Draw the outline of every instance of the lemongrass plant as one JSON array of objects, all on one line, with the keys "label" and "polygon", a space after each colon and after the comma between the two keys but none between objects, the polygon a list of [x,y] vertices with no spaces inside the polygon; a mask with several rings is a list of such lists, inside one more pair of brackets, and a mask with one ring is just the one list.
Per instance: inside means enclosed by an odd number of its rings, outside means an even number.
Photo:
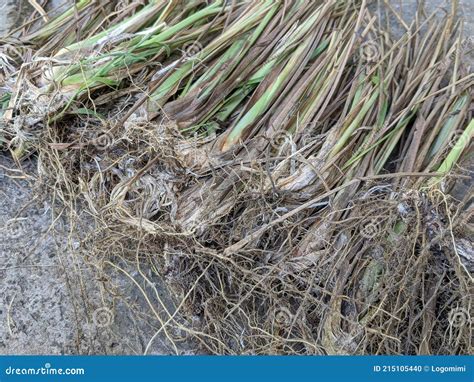
[{"label": "lemongrass plant", "polygon": [[[63,55],[67,56],[74,52],[79,52],[79,59],[77,63],[73,62],[72,65],[61,65],[58,69],[54,69],[46,79],[66,88],[75,88],[81,91],[99,85],[104,81],[110,85],[120,80],[127,68],[135,63],[144,61],[162,51],[166,44],[166,40],[202,18],[218,13],[220,8],[218,4],[206,8],[173,25],[164,25],[169,19],[160,17],[160,12],[167,14],[164,2],[154,1],[129,18],[103,32],[87,40],[78,42],[61,50],[56,56],[60,59]],[[122,43],[116,43],[110,51],[90,57],[82,57],[79,51],[98,45],[105,45],[108,41],[125,34],[133,34]],[[122,73],[114,77],[113,73],[122,69]],[[150,29],[138,32],[148,25],[151,25]],[[150,46],[148,50],[139,50],[143,46]],[[153,40],[155,44],[146,44],[147,40]],[[156,25],[152,24],[159,21]]]},{"label": "lemongrass plant", "polygon": [[[314,43],[315,35],[309,38],[309,31],[322,21],[330,8],[327,4],[319,6],[306,5],[307,13],[298,13],[305,16],[300,25],[295,17],[299,7],[285,9],[287,13],[276,13],[281,4],[270,2],[262,2],[255,5],[251,17],[246,18],[246,23],[237,22],[212,43],[207,46],[193,58],[175,71],[153,94],[151,98],[158,106],[155,111],[163,110],[167,117],[177,121],[182,128],[192,127],[194,129],[204,124],[213,126],[212,130],[215,131],[218,124],[226,121],[242,104],[248,98],[249,109],[241,111],[233,127],[220,137],[222,150],[225,151],[245,136],[247,131],[268,108],[282,89],[282,85],[292,77],[291,73],[297,68],[296,62],[300,61],[302,53],[307,59],[314,59],[329,45],[326,39],[310,49],[309,45]],[[284,17],[294,23],[292,28],[286,28],[287,32],[281,35],[279,42],[268,55],[264,63],[252,72],[248,71],[253,63],[247,63],[244,57],[260,49],[258,39],[265,27],[280,17]],[[225,42],[226,37],[244,33],[240,39],[236,41],[214,62],[209,60],[217,53],[216,47]],[[167,104],[163,104],[173,94],[177,93],[181,83],[186,84],[176,100]],[[275,79],[275,83],[270,88],[268,82],[282,66],[286,65],[282,74]],[[298,47],[296,43],[307,37],[306,48]],[[179,114],[173,113],[173,109],[184,109],[184,104],[187,108]],[[214,114],[219,123],[213,122],[207,123]],[[198,68],[210,66],[201,74]],[[254,31],[248,31],[250,27],[254,27]],[[254,24],[261,19],[257,26]],[[210,105],[206,100],[211,99]],[[238,78],[236,72],[241,74]],[[236,82],[235,77],[241,81]],[[257,94],[261,99],[256,99]]]},{"label": "lemongrass plant", "polygon": [[[103,87],[117,88],[124,79],[128,78],[148,65],[150,58],[159,62],[181,46],[175,44],[176,36],[188,30],[202,30],[206,28],[205,23],[222,12],[222,1],[217,1],[201,9],[201,1],[191,2],[186,8],[186,13],[181,15],[182,19],[176,13],[170,12],[169,6],[164,6],[165,2],[156,0],[119,24],[113,26],[108,30],[85,41],[81,41],[63,49],[58,54],[56,59],[51,70],[46,70],[40,83],[48,94],[59,91],[63,96],[64,104],[58,105],[56,113],[48,113],[56,119],[69,109],[74,100],[91,91]],[[122,42],[115,45],[110,50],[88,57],[87,47],[93,47],[101,44],[119,32],[118,37],[128,31],[137,33],[130,33],[131,37]],[[65,56],[65,64],[61,59]]]},{"label": "lemongrass plant", "polygon": [[[148,112],[151,118],[166,102],[170,97],[179,92],[179,96],[175,105],[171,103],[164,109],[169,118],[176,119],[172,110],[176,108],[177,104],[185,104],[190,97],[196,103],[195,97],[198,97],[203,102],[219,84],[225,81],[227,77],[235,68],[262,32],[273,16],[280,4],[267,1],[249,5],[248,16],[244,22],[238,19],[212,41],[201,50],[186,58],[181,66],[175,68],[174,72],[151,94],[148,104]],[[179,86],[184,83],[189,84],[180,90]],[[203,83],[205,87],[204,91],[199,91]],[[193,113],[190,109],[187,114]]]},{"label": "lemongrass plant", "polygon": [[[30,119],[33,124],[47,115],[50,122],[57,120],[69,111],[73,102],[86,94],[90,95],[93,90],[106,87],[113,90],[117,89],[124,79],[130,78],[137,72],[147,68],[152,61],[158,66],[168,56],[179,49],[186,40],[179,39],[185,35],[193,37],[193,33],[216,32],[222,28],[229,7],[225,7],[221,0],[215,1],[206,6],[200,1],[192,1],[183,7],[180,1],[167,2],[160,0],[154,0],[120,22],[110,25],[108,29],[61,49],[43,69],[43,75],[35,80],[41,89],[29,89],[35,92],[41,91],[45,96],[49,94],[53,97],[61,96],[60,102],[54,102],[53,106],[46,101],[47,110],[36,112],[37,117]],[[25,89],[19,87],[11,97],[7,119],[11,120],[17,103]],[[24,151],[24,147],[16,151],[20,156]],[[37,104],[31,109],[40,109],[42,104]]]}]

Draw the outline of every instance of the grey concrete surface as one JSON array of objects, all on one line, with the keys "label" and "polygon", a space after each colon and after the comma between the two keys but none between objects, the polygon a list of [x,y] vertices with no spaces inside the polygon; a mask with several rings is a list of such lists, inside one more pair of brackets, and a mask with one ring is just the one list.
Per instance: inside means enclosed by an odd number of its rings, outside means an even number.
[{"label": "grey concrete surface", "polygon": [[[148,292],[146,285],[132,264],[120,264],[129,275],[118,272],[109,272],[106,278],[95,264],[86,264],[79,243],[84,233],[92,227],[85,217],[81,228],[68,226],[68,218],[60,215],[61,207],[53,204],[45,190],[35,189],[34,181],[25,174],[36,174],[36,159],[22,164],[22,172],[17,171],[17,167],[6,153],[0,151],[0,354],[143,354],[150,340],[154,338],[148,350],[148,354],[173,354],[177,349],[161,335],[153,337],[160,327],[159,321],[153,316],[136,284]],[[0,0],[0,37],[20,24],[22,19],[31,14],[32,10],[29,0]],[[170,296],[155,277],[155,286],[165,301]],[[61,6],[72,0],[53,0],[46,11]],[[178,352],[193,352],[189,345],[180,345]],[[145,269],[149,277],[153,277],[149,269]],[[152,297],[152,304],[159,305]]]},{"label": "grey concrete surface", "polygon": [[[0,158],[0,354],[142,354],[151,338],[160,327],[158,320],[151,315],[143,297],[134,282],[120,273],[109,272],[105,278],[94,263],[85,263],[85,257],[78,244],[87,228],[79,226],[71,227],[66,216],[60,216],[62,209],[57,205],[53,209],[53,204],[44,191],[34,187],[29,179],[15,169],[14,163],[1,153]],[[150,354],[174,354],[173,346],[159,335],[150,348]],[[146,290],[143,280],[131,264],[121,263],[124,270]],[[166,292],[158,279],[154,278],[149,269],[144,268],[144,272],[154,281],[156,287],[166,301]],[[24,173],[35,173],[34,162],[25,163]],[[90,224],[85,216],[81,221],[90,228]],[[170,301],[168,308],[172,310],[173,306]],[[160,305],[152,299],[156,307]],[[182,346],[179,350],[189,349]]]}]

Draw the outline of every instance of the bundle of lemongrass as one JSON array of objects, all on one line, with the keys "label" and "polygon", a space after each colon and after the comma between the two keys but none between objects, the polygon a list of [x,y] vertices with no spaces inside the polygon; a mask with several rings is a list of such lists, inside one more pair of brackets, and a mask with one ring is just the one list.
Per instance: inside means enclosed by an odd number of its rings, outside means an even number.
[{"label": "bundle of lemongrass", "polygon": [[[443,20],[420,9],[409,25],[395,14],[405,33],[397,39],[383,20],[393,19],[391,7],[370,11],[368,1],[189,1],[151,1],[142,6],[125,6],[103,22],[98,4],[83,0],[56,19],[23,37],[37,53],[23,58],[29,70],[11,74],[14,84],[4,101],[5,145],[19,158],[35,152],[39,156],[41,176],[65,202],[78,198],[85,202],[108,238],[91,244],[96,251],[110,253],[110,247],[131,255],[142,251],[162,259],[176,289],[196,288],[197,293],[183,293],[184,304],[200,312],[202,332],[190,331],[210,352],[291,353],[465,353],[470,345],[464,328],[453,327],[448,313],[454,309],[469,310],[469,264],[461,257],[457,239],[462,240],[466,214],[447,195],[456,171],[472,147],[472,74],[467,73],[461,60],[466,44],[460,23],[454,17],[457,3]],[[171,316],[164,317],[169,325],[183,326]],[[75,24],[83,30],[79,38],[73,33]]]}]

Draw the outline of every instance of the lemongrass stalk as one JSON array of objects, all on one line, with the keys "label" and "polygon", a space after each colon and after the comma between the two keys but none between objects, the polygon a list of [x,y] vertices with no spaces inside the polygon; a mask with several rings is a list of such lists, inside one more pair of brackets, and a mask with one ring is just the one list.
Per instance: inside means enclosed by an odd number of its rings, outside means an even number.
[{"label": "lemongrass stalk", "polygon": [[2,116],[4,112],[5,109],[7,108],[11,98],[11,92],[6,92],[0,96],[0,116]]},{"label": "lemongrass stalk", "polygon": [[288,47],[296,44],[300,41],[304,39],[304,38],[310,30],[316,23],[316,22],[320,16],[321,12],[324,7],[322,4],[319,8],[314,11],[312,15],[311,15],[300,25],[291,33],[281,46],[277,46],[274,53],[270,58],[277,57],[281,55]]},{"label": "lemongrass stalk", "polygon": [[404,118],[400,120],[392,132],[386,135],[386,137],[382,138],[383,140],[388,139],[390,140],[382,147],[380,157],[376,160],[375,171],[376,174],[380,173],[380,172],[385,165],[392,152],[395,148],[406,127],[410,122],[415,115],[416,115],[416,111],[412,111]]},{"label": "lemongrass stalk", "polygon": [[[254,44],[275,14],[278,8],[279,4],[275,4],[266,14],[265,16],[257,26],[257,28],[253,31],[249,37],[245,36],[240,40],[236,41],[228,50],[224,56],[220,61],[222,64],[227,63],[227,59],[233,57],[233,65],[226,69],[227,73],[232,72],[239,63],[243,57]],[[213,86],[207,85],[205,92],[201,95],[204,97],[212,91],[218,84],[223,82],[227,77],[223,78],[219,78],[211,85]],[[204,81],[213,76],[216,72],[212,69],[210,74],[202,77],[195,85],[198,86]]]},{"label": "lemongrass stalk", "polygon": [[[233,43],[225,53],[222,56],[216,64],[214,65],[197,80],[193,84],[188,90],[191,91],[196,89],[202,84],[206,83],[206,88],[205,92],[206,94],[211,92],[217,84],[224,79],[216,77],[216,75],[223,66],[231,59],[237,56],[239,52],[242,48],[246,40],[242,39]],[[185,96],[188,92],[183,92],[180,96]],[[214,86],[209,86],[212,84]]]},{"label": "lemongrass stalk", "polygon": [[438,168],[437,172],[441,173],[442,175],[432,178],[427,184],[431,186],[440,181],[443,175],[447,174],[453,167],[457,162],[466,148],[470,145],[471,141],[474,136],[474,119],[472,119],[459,138],[447,156]]},{"label": "lemongrass stalk", "polygon": [[[220,50],[222,46],[230,41],[237,36],[242,34],[255,27],[260,20],[262,22],[258,28],[261,32],[278,8],[281,5],[270,0],[267,0],[261,4],[260,9],[250,15],[244,20],[235,23],[207,45],[205,51],[200,54],[199,59],[204,59],[203,55],[209,56],[212,52]],[[255,33],[249,41],[248,45],[250,46],[254,44]]]},{"label": "lemongrass stalk", "polygon": [[[190,58],[188,62],[178,69],[151,95],[150,99],[162,106],[184,79],[195,71],[195,65],[199,63],[203,64],[218,51],[223,48],[214,42],[219,41],[222,46],[228,45],[223,36],[229,39],[233,36],[257,25],[257,27],[249,37],[245,36],[234,42],[222,55],[217,62],[191,85],[187,85],[181,93],[180,98],[184,97],[204,84],[207,84],[199,96],[203,98],[210,94],[218,84],[225,80],[228,77],[215,75],[227,64],[233,62],[231,66],[225,69],[226,73],[230,73],[241,60],[241,58],[255,42],[273,16],[277,9],[275,5],[266,15],[263,13],[258,13],[244,23],[240,23],[232,26],[224,33],[212,43],[211,43],[195,56]],[[198,125],[210,117],[209,115],[200,122],[196,122]],[[263,19],[258,25],[257,23],[263,15]],[[154,110],[149,108],[149,112]]]},{"label": "lemongrass stalk", "polygon": [[[331,64],[327,64],[320,69],[321,65],[318,64],[317,70],[310,69],[313,73],[309,73],[308,77],[305,76],[304,81],[302,85],[297,85],[298,88],[303,87],[295,93],[298,94],[299,101],[297,110],[289,111],[291,110],[284,111],[289,113],[289,117],[284,116],[290,122],[284,129],[286,134],[290,134],[303,135],[301,127],[306,128],[313,118],[316,110],[318,110],[318,104],[327,92],[329,85],[326,74],[329,70]],[[312,59],[317,57],[322,51],[329,46],[329,41],[323,41],[323,43],[318,46],[312,56]],[[271,122],[274,125],[281,125],[282,121],[280,116],[279,116]],[[269,131],[270,135],[275,131]]]},{"label": "lemongrass stalk", "polygon": [[[253,74],[247,82],[247,84],[258,84],[263,80],[265,76],[269,74],[276,64],[277,65],[283,59],[286,57],[289,52],[289,46],[288,49],[281,52],[279,56],[272,55],[272,58],[270,59],[261,67]],[[330,39],[324,39],[321,44],[316,47],[309,60],[314,60],[318,56],[324,51],[326,50],[329,45]]]},{"label": "lemongrass stalk", "polygon": [[[243,85],[237,88],[235,92],[214,109],[219,111],[215,114],[215,110],[202,121],[205,121],[214,114],[216,119],[223,122],[229,117],[246,98],[263,80],[272,70],[272,66],[267,63],[262,67]],[[315,58],[325,50],[328,45],[329,41],[325,40],[316,48],[311,57],[311,60]],[[276,57],[270,64],[275,64],[277,59]]]},{"label": "lemongrass stalk", "polygon": [[[96,35],[89,39],[78,42],[67,47],[58,52],[55,56],[59,56],[64,53],[69,52],[88,47],[91,47],[105,39],[119,35],[123,33],[128,33],[138,31],[144,24],[155,20],[162,7],[160,0],[155,0],[143,8],[137,13],[123,21]],[[132,55],[137,48],[144,44],[143,40],[149,37],[148,40],[159,38],[164,41],[168,36],[178,33],[182,28],[179,26],[192,24],[194,18],[200,19],[198,13],[193,15],[193,20],[189,17],[181,22],[163,30],[165,24],[160,23],[140,33],[137,33],[137,37],[124,46],[120,46],[113,52],[96,57],[89,58],[84,60],[83,64],[91,63],[105,57],[116,55],[119,57],[122,56]],[[158,34],[153,38],[151,34]]]},{"label": "lemongrass stalk", "polygon": [[[163,31],[156,36],[149,39],[154,41],[152,45],[142,43],[124,52],[116,52],[96,58],[95,60],[111,57],[113,59],[97,69],[91,68],[83,68],[83,64],[79,64],[72,70],[76,71],[80,70],[82,73],[74,74],[70,72],[62,76],[61,82],[68,85],[73,85],[78,90],[72,98],[75,98],[88,88],[103,85],[116,85],[127,73],[125,72],[113,78],[115,72],[120,69],[124,69],[136,63],[144,61],[148,57],[157,53],[164,42],[170,37],[200,20],[212,15],[217,14],[221,9],[215,4],[201,10]],[[148,48],[142,52],[134,53],[139,47],[144,47],[146,44]]]},{"label": "lemongrass stalk", "polygon": [[367,78],[364,73],[361,73],[359,77],[359,83],[360,83],[355,92],[350,109],[351,111],[354,110],[361,100],[366,83],[365,82]]},{"label": "lemongrass stalk", "polygon": [[54,34],[67,22],[75,17],[76,12],[81,12],[88,6],[93,4],[93,0],[80,0],[74,5],[52,20],[47,23],[38,30],[27,37],[29,39],[33,41],[41,40],[46,39]]},{"label": "lemongrass stalk", "polygon": [[[56,53],[55,57],[61,57],[83,49],[90,48],[108,39],[110,39],[123,33],[131,33],[137,31],[156,16],[162,6],[155,1],[148,5],[132,16],[102,32],[94,36],[70,45],[61,49]],[[108,56],[103,54],[98,58],[94,56],[84,59],[81,63],[70,66],[62,65],[53,67],[50,72],[44,74],[45,79],[50,79],[59,82],[68,76],[73,76],[76,71],[88,72],[88,69],[82,69],[88,64]],[[136,37],[128,42],[126,46],[120,48],[125,49],[143,38],[138,32]],[[153,32],[157,34],[164,25],[160,25],[154,28]],[[77,83],[78,77],[72,77],[69,82]]]},{"label": "lemongrass stalk", "polygon": [[183,20],[172,26],[156,36],[153,37],[142,42],[136,46],[136,49],[144,48],[149,47],[154,47],[158,46],[168,39],[172,37],[181,31],[201,20],[214,15],[218,14],[222,9],[222,2],[223,1],[219,0],[211,5],[189,16]]},{"label": "lemongrass stalk", "polygon": [[461,121],[462,116],[461,111],[467,104],[470,100],[470,98],[466,93],[457,100],[449,114],[449,116],[440,131],[435,141],[432,145],[429,151],[428,156],[428,160],[433,158],[435,155],[449,139],[449,137]]},{"label": "lemongrass stalk", "polygon": [[[361,158],[378,146],[383,143],[387,139],[391,137],[392,132],[381,138],[378,141],[371,145],[371,141],[374,137],[374,134],[371,134],[365,137],[364,141],[361,147],[348,161],[342,168],[343,170],[354,164],[359,162]],[[385,101],[382,108],[379,112],[376,125],[380,129],[383,125],[388,112],[389,105],[388,101]]]},{"label": "lemongrass stalk", "polygon": [[[314,14],[303,24],[290,34],[290,36],[281,45],[276,47],[275,51],[271,55],[265,64],[250,78],[249,82],[253,82],[260,83],[263,79],[273,68],[276,65],[284,58],[285,58],[293,47],[298,38],[301,38],[304,34],[308,32],[309,28],[313,25],[320,13],[319,10]],[[310,61],[316,57],[329,46],[330,39],[325,39],[315,50],[310,58]]]},{"label": "lemongrass stalk", "polygon": [[307,40],[297,48],[295,52],[290,58],[279,75],[277,77],[273,84],[269,87],[252,107],[238,122],[231,130],[227,136],[222,147],[222,151],[226,151],[240,140],[244,131],[260,117],[267,109],[271,102],[281,89],[282,86],[289,76],[293,71],[295,66],[300,59],[303,53],[311,42],[311,38]]},{"label": "lemongrass stalk", "polygon": [[60,50],[55,56],[59,56],[79,50],[92,47],[100,42],[124,33],[130,33],[135,32],[139,29],[146,23],[153,21],[154,18],[163,6],[159,0],[153,0],[152,2],[133,15],[117,24],[112,26],[106,30],[97,34],[94,36],[85,40],[80,41],[70,45]]},{"label": "lemongrass stalk", "polygon": [[[425,162],[433,158],[440,149],[448,140],[448,136],[452,131],[460,122],[459,117],[460,112],[467,104],[469,97],[465,98],[463,97],[456,102],[447,120],[441,129],[441,131],[435,142],[431,147],[431,153],[426,158]],[[398,143],[403,133],[405,128],[410,122],[416,114],[419,108],[419,106],[413,109],[405,118],[401,120],[395,128],[395,136],[390,136],[391,140],[385,145],[375,167],[377,174],[381,171],[387,160]],[[423,96],[423,94],[418,96]]]},{"label": "lemongrass stalk", "polygon": [[[131,65],[157,53],[157,49],[159,50],[168,39],[185,29],[199,21],[216,14],[223,8],[217,5],[221,3],[218,1],[217,3],[207,7],[189,16],[185,19],[166,29],[157,35],[142,42],[126,52],[121,54],[114,60],[101,69],[101,73],[104,74],[112,68],[123,67]],[[138,54],[134,56],[134,51],[143,49],[145,48],[149,48]],[[120,60],[129,58],[125,63]]]},{"label": "lemongrass stalk", "polygon": [[230,116],[247,97],[254,89],[254,87],[249,87],[239,88],[234,94],[227,98],[221,107],[219,107],[219,111],[216,115],[216,119],[223,122],[223,121],[227,120]]},{"label": "lemongrass stalk", "polygon": [[[279,48],[280,56],[273,54],[274,58],[267,62],[264,66],[263,70],[261,70],[249,81],[239,88],[243,94],[236,97],[232,96],[232,102],[227,104],[227,100],[224,100],[198,122],[195,128],[185,130],[193,130],[198,129],[200,125],[206,121],[219,110],[222,105],[226,104],[226,109],[215,117],[219,120],[223,120],[220,118],[225,118],[232,113],[235,108],[244,100],[246,95],[250,93],[254,87],[258,85],[263,79],[263,77],[270,73],[276,62],[281,60],[295,47],[290,45],[291,41],[286,40]],[[273,6],[260,23],[250,39],[246,39],[246,47],[239,53],[241,58],[245,53],[253,44],[276,12],[280,4],[267,1],[264,7],[271,5]],[[218,79],[208,84],[200,96],[205,97],[216,85],[224,79]],[[313,57],[325,49],[326,40],[322,47],[318,47],[313,53]],[[204,49],[212,50],[213,46],[212,43]],[[226,72],[231,72],[235,66],[234,63]],[[246,18],[245,24],[249,24],[249,18]],[[236,34],[229,29],[227,33]],[[308,20],[304,26],[310,26]],[[235,59],[232,62],[236,63],[240,61]],[[258,20],[254,16],[254,21]],[[199,83],[203,83],[200,78]],[[259,16],[256,12],[255,16]],[[198,87],[193,85],[193,88]],[[301,29],[297,29],[299,32]]]},{"label": "lemongrass stalk", "polygon": [[[237,59],[234,59],[234,65],[228,69],[229,71],[233,70],[240,61],[240,59],[253,46],[276,12],[278,8],[279,4],[275,4],[268,10],[266,10],[265,16],[257,26],[250,36],[246,38],[245,37],[235,42],[228,50],[225,54],[225,58],[219,61],[227,60],[228,58],[236,56]],[[250,18],[248,23],[246,22],[247,25],[252,24],[258,20],[255,16],[260,16],[259,13],[255,13],[254,18]],[[203,77],[202,80],[205,81],[215,73],[214,71],[213,73]],[[196,84],[196,86],[203,82],[199,80]],[[213,49],[212,43],[208,49]],[[220,79],[222,80],[216,81],[216,85],[219,82],[225,79]],[[269,1],[268,4],[272,4]],[[208,89],[209,92],[212,89]],[[221,35],[221,39],[223,38]]]},{"label": "lemongrass stalk", "polygon": [[210,119],[214,117],[216,121],[222,122],[226,121],[230,116],[248,96],[254,90],[255,86],[251,86],[246,88],[239,88],[222,102],[219,104],[199,122],[195,125],[181,130],[182,133],[194,132],[198,130],[203,126],[208,126],[207,130],[212,134],[217,131],[219,127],[219,123],[213,121],[209,122]]},{"label": "lemongrass stalk", "polygon": [[359,126],[362,121],[365,117],[367,113],[373,106],[379,95],[380,91],[379,89],[375,89],[374,92],[367,102],[365,102],[361,110],[350,124],[344,131],[342,135],[334,146],[329,156],[335,156],[346,144],[350,137]]},{"label": "lemongrass stalk", "polygon": [[191,61],[189,61],[180,67],[169,76],[158,88],[150,97],[150,100],[160,105],[163,105],[171,95],[170,92],[178,87],[179,83],[192,71],[194,63]]},{"label": "lemongrass stalk", "polygon": [[[219,110],[215,115],[216,119],[223,122],[229,117],[246,98],[263,80],[272,70],[272,64],[275,65],[278,59],[279,62],[280,58],[274,58],[270,63],[265,64],[242,86],[236,89],[236,91],[219,105],[215,110]],[[329,40],[325,40],[315,49],[310,59],[314,59],[324,51],[329,44]],[[212,116],[216,112],[212,112],[202,121],[205,121]]]},{"label": "lemongrass stalk", "polygon": [[[230,28],[207,46],[192,59],[195,62],[202,62],[210,58],[218,50],[229,41],[234,36],[245,31],[250,27],[254,27],[261,17],[265,16],[256,29],[249,38],[242,38],[233,43],[227,50],[216,65],[215,65],[197,81],[196,81],[190,89],[190,91],[196,88],[202,83],[214,76],[222,65],[228,61],[229,59],[238,55],[243,55],[254,43],[275,13],[278,8],[274,5],[266,15],[262,11],[258,12],[253,15],[243,23],[240,23]],[[160,94],[162,89],[158,89],[156,93]],[[267,6],[262,9],[268,11]],[[242,50],[246,44],[247,45],[246,49]],[[153,99],[159,98],[152,95]],[[239,59],[234,61],[238,63]]]}]

